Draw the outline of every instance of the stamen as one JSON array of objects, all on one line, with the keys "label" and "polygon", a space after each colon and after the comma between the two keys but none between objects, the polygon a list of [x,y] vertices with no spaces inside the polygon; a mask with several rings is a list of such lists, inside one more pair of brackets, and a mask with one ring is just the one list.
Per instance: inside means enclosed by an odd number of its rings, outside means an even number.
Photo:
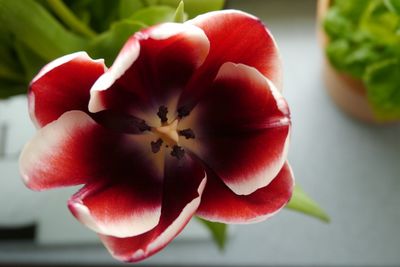
[{"label": "stamen", "polygon": [[147,125],[145,121],[144,120],[140,120],[140,121],[135,123],[134,125],[139,129],[139,131],[143,132],[146,131],[150,131],[151,129],[151,127]]},{"label": "stamen", "polygon": [[177,109],[179,110],[177,110],[179,118],[182,118],[188,116],[190,113],[190,109],[188,107],[184,106],[179,108]]},{"label": "stamen", "polygon": [[194,131],[193,130],[189,128],[189,129],[180,130],[178,133],[180,136],[184,136],[187,139],[194,139],[195,137]]},{"label": "stamen", "polygon": [[156,141],[152,141],[151,144],[151,149],[153,153],[156,153],[160,151],[161,147],[163,142],[161,138],[160,138]]},{"label": "stamen", "polygon": [[177,158],[179,160],[183,158],[185,153],[184,149],[183,149],[180,147],[176,145],[175,146],[174,144],[173,149],[171,153],[172,156]]},{"label": "stamen", "polygon": [[128,133],[132,133],[134,134],[140,132],[150,131],[151,127],[147,125],[144,120],[130,115],[113,111],[106,110],[95,114],[91,114],[92,118],[98,123],[109,129],[111,129],[119,132]]},{"label": "stamen", "polygon": [[160,118],[162,123],[164,123],[168,121],[167,114],[168,112],[168,108],[162,105],[162,106],[159,107],[159,111],[157,113],[158,117]]}]

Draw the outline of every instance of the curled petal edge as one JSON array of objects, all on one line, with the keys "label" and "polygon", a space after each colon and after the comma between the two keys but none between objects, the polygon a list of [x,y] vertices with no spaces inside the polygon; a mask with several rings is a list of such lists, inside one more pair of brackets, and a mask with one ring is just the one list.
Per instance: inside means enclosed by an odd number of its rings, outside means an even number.
[{"label": "curled petal edge", "polygon": [[145,248],[137,250],[130,255],[125,256],[117,255],[114,252],[112,246],[108,244],[108,236],[100,235],[102,241],[107,249],[113,257],[119,260],[126,262],[137,262],[142,260],[156,253],[162,249],[178,235],[183,229],[190,220],[195,213],[201,201],[201,196],[204,189],[206,185],[207,178],[205,177],[201,182],[197,190],[198,196],[186,205],[176,219],[155,239],[145,246]]},{"label": "curled petal edge", "polygon": [[52,61],[43,67],[39,72],[32,80],[29,85],[31,85],[37,81],[49,72],[58,67],[62,65],[75,59],[80,58],[84,60],[92,61],[95,63],[99,63],[104,65],[104,69],[106,72],[107,68],[104,63],[104,59],[99,59],[93,60],[87,53],[83,51],[79,51],[74,53],[63,56]]},{"label": "curled petal edge", "polygon": [[[95,113],[104,110],[104,108],[100,102],[98,92],[109,89],[115,82],[117,80],[122,77],[127,70],[131,67],[138,58],[140,54],[140,41],[148,39],[160,40],[164,40],[180,34],[182,34],[187,38],[197,40],[207,40],[208,51],[210,45],[207,36],[201,28],[190,24],[170,23],[164,23],[140,32],[138,32],[131,37],[124,46],[110,69],[101,76],[91,88],[91,97],[89,103],[89,111]],[[200,66],[203,62],[199,62]],[[205,60],[205,56],[203,60]]]},{"label": "curled petal edge", "polygon": [[74,195],[68,202],[68,207],[73,215],[85,226],[99,234],[114,236],[121,238],[139,235],[152,229],[159,223],[161,212],[161,201],[159,206],[146,209],[143,208],[140,215],[136,212],[129,216],[118,221],[116,216],[114,220],[102,222],[100,218],[95,218],[88,207],[84,203],[83,199],[101,186],[93,186],[87,185]]}]

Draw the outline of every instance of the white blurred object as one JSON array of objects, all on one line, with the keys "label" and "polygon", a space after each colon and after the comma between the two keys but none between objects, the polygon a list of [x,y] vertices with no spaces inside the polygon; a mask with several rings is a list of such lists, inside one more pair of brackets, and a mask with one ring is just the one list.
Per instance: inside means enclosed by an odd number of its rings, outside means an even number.
[{"label": "white blurred object", "polygon": [[42,197],[39,193],[33,192],[28,189],[24,186],[19,174],[18,161],[19,154],[23,146],[33,135],[35,131],[34,127],[28,115],[26,96],[19,96],[0,101],[0,226],[6,227],[24,225],[36,221]]}]

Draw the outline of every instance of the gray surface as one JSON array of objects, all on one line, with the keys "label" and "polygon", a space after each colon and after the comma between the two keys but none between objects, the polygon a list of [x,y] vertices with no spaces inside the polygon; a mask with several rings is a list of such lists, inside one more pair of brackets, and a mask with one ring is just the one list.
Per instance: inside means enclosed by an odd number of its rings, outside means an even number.
[{"label": "gray surface", "polygon": [[[328,225],[296,213],[284,211],[265,223],[237,227],[235,236],[228,245],[225,254],[220,254],[210,242],[175,242],[160,253],[143,264],[153,264],[194,263],[198,264],[255,265],[357,265],[396,266],[400,265],[400,194],[400,126],[380,127],[368,126],[348,118],[335,108],[326,95],[321,77],[321,53],[316,43],[314,13],[316,1],[241,1],[233,0],[229,6],[250,12],[264,19],[279,43],[285,65],[285,95],[291,106],[293,121],[292,143],[289,157],[299,184],[323,206],[332,217],[332,223]],[[47,261],[58,262],[115,263],[102,247],[44,248],[20,247],[16,245],[0,245],[0,262],[9,261],[21,261],[32,262]]]}]

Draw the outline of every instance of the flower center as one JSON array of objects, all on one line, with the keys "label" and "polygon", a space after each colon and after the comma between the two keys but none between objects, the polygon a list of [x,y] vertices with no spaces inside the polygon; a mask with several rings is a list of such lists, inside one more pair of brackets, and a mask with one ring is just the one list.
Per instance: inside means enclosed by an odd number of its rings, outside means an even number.
[{"label": "flower center", "polygon": [[179,145],[179,137],[182,136],[188,139],[195,138],[195,133],[190,129],[178,130],[179,120],[183,117],[189,115],[189,112],[178,112],[178,118],[176,118],[170,123],[168,123],[168,108],[164,106],[160,106],[157,115],[160,119],[161,123],[161,127],[151,127],[151,132],[155,134],[159,138],[156,140],[151,142],[151,150],[154,154],[160,151],[162,146],[165,144],[166,147],[170,147],[171,149],[170,155],[179,159],[183,158],[185,154],[185,150]]},{"label": "flower center", "polygon": [[152,128],[152,132],[156,134],[160,139],[168,145],[172,147],[175,145],[177,145],[179,140],[179,136],[177,128],[178,124],[178,119],[175,119],[172,123],[158,127],[156,127]]},{"label": "flower center", "polygon": [[100,124],[107,128],[121,133],[132,134],[139,134],[147,132],[152,132],[155,136],[155,140],[149,143],[152,153],[158,153],[163,146],[170,149],[170,155],[178,159],[184,158],[185,150],[179,144],[179,139],[180,137],[188,139],[195,139],[195,133],[191,128],[179,130],[178,127],[179,121],[184,117],[189,116],[189,111],[184,109],[178,110],[178,116],[170,123],[168,123],[168,108],[164,106],[160,106],[157,115],[161,122],[160,127],[155,127],[147,124],[144,120],[125,114],[108,110],[93,114],[92,117]]}]

